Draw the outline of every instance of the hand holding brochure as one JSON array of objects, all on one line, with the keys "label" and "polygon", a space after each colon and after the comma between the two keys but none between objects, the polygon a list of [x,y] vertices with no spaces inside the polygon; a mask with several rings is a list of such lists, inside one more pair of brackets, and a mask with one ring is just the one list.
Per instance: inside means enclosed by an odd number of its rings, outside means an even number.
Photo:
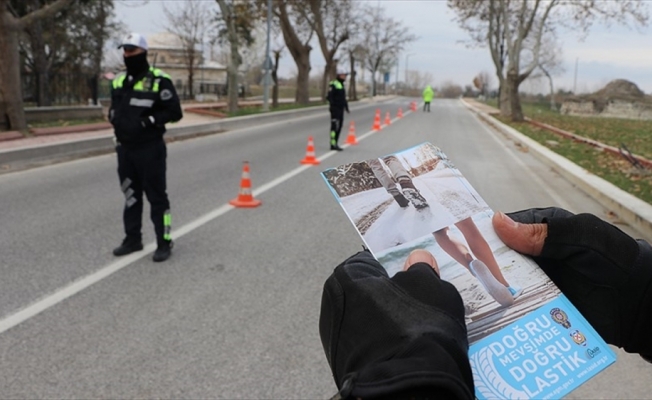
[{"label": "hand holding brochure", "polygon": [[508,248],[496,235],[491,224],[492,210],[440,149],[428,142],[409,149],[375,159],[346,164],[322,172],[325,181],[370,250],[391,276],[401,270],[404,261],[411,251],[418,248],[430,251],[436,259],[442,279],[452,283],[463,297],[470,348],[469,352],[477,398],[482,399],[561,398],[615,361],[615,354],[539,267],[531,260]]}]

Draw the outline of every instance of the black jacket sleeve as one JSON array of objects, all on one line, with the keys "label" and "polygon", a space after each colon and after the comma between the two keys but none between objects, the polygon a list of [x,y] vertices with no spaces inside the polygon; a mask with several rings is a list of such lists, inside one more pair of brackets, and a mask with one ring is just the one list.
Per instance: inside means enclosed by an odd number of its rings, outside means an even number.
[{"label": "black jacket sleeve", "polygon": [[155,119],[155,125],[164,125],[170,122],[178,122],[183,116],[180,100],[173,84],[169,78],[161,78],[159,84],[159,98],[155,103],[151,114]]},{"label": "black jacket sleeve", "polygon": [[548,233],[540,256],[533,258],[544,271],[591,324],[607,343],[623,348],[627,352],[638,353],[648,360],[652,354],[652,248],[648,242],[634,239],[613,225],[591,214],[573,214],[563,209],[553,208],[531,209],[508,214],[512,219],[522,223],[547,223]]}]

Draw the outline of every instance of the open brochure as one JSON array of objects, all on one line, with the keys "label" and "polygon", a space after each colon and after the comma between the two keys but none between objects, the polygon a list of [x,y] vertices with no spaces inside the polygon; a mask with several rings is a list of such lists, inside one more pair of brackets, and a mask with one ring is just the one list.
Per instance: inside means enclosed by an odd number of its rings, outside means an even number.
[{"label": "open brochure", "polygon": [[369,249],[391,276],[400,271],[407,256],[413,249],[426,249],[434,255],[442,278],[455,286],[463,299],[470,347],[469,354],[478,399],[542,399],[563,397],[615,361],[615,354],[540,268],[530,259],[508,248],[496,235],[491,224],[492,210],[440,149],[429,142],[415,147],[377,158],[343,165],[323,171],[322,176]]}]

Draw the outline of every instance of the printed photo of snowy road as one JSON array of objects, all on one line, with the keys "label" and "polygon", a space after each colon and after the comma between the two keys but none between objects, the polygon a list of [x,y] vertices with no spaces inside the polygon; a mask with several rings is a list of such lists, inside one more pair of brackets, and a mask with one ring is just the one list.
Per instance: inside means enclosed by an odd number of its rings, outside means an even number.
[{"label": "printed photo of snowy road", "polygon": [[[535,263],[505,246],[495,233],[491,224],[492,211],[485,202],[439,148],[428,142],[413,148],[377,159],[348,164],[323,172],[324,177],[367,246],[391,277],[402,269],[404,261],[413,249],[424,249],[430,251],[437,261],[441,278],[453,284],[458,290],[464,302],[469,340],[471,344],[502,328],[558,296],[560,292]],[[512,296],[506,287],[518,288],[518,295]]]}]

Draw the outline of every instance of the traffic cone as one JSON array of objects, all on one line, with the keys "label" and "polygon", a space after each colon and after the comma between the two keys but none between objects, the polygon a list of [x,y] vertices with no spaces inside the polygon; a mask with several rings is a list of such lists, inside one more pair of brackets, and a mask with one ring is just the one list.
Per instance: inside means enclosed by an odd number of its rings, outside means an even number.
[{"label": "traffic cone", "polygon": [[410,106],[412,111],[416,111],[417,110],[416,106],[416,102],[414,101],[412,101]]},{"label": "traffic cone", "polygon": [[402,118],[403,116],[402,108],[400,107],[399,107],[397,115],[397,118]]},{"label": "traffic cone", "polygon": [[385,125],[390,125],[391,123],[390,113],[388,112],[386,112],[385,121]]},{"label": "traffic cone", "polygon": [[374,123],[372,127],[372,130],[377,131],[381,130],[381,125],[380,118],[381,120],[380,114],[380,110],[378,109],[377,108],[374,120]]},{"label": "traffic cone", "polygon": [[260,205],[261,201],[253,198],[251,187],[251,182],[250,177],[249,166],[248,161],[244,161],[240,188],[239,193],[237,198],[229,201],[230,204],[237,207],[256,207]]},{"label": "traffic cone", "polygon": [[315,155],[313,138],[311,135],[308,139],[308,143],[307,147],[306,156],[299,162],[302,164],[310,164],[315,165],[320,164],[320,161],[316,159]]},{"label": "traffic cone", "polygon": [[354,121],[351,121],[350,125],[349,132],[346,142],[347,144],[356,145],[358,144],[355,134],[355,126]]}]

